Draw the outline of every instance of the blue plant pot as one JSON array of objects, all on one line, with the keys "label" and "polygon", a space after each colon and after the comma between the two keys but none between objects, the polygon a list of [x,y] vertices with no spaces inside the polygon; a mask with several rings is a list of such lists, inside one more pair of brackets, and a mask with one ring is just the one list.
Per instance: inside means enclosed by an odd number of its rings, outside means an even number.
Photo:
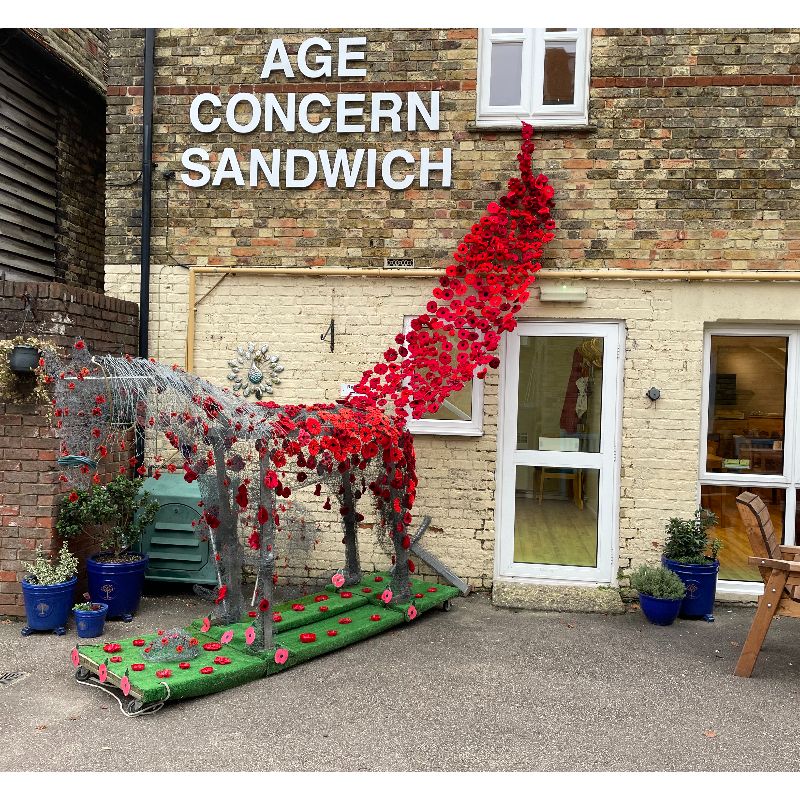
[{"label": "blue plant pot", "polygon": [[64,635],[66,628],[66,624],[73,601],[77,580],[77,575],[67,582],[49,585],[42,585],[31,583],[24,579],[21,581],[23,596],[27,619],[27,626],[22,629],[22,635],[26,636],[35,631],[53,631],[59,635]]},{"label": "blue plant pot", "polygon": [[107,618],[119,617],[129,622],[138,609],[143,589],[145,572],[148,564],[148,556],[140,553],[131,554],[139,557],[138,561],[118,563],[97,561],[98,556],[105,556],[110,554],[101,553],[87,559],[88,588],[92,602],[108,604]]},{"label": "blue plant pot", "polygon": [[644,594],[639,594],[640,608],[647,619],[653,624],[663,626],[667,626],[673,624],[680,610],[682,601],[681,599],[672,599],[658,598]]},{"label": "blue plant pot", "polygon": [[102,635],[105,621],[108,610],[108,605],[104,603],[96,604],[102,607],[98,610],[85,610],[73,609],[73,615],[75,619],[78,636],[81,638],[95,638]]},{"label": "blue plant pot", "polygon": [[686,594],[681,606],[680,617],[690,619],[698,619],[702,618],[713,622],[713,610],[719,566],[719,561],[703,565],[685,564],[662,557],[663,565],[677,574],[686,586]]}]

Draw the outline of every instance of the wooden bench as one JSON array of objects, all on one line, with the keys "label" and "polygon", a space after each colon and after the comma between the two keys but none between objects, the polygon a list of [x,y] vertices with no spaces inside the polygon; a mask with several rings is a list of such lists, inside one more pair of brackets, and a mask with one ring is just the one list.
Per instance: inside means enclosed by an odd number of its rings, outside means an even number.
[{"label": "wooden bench", "polygon": [[772,620],[777,616],[800,617],[800,547],[781,546],[778,541],[768,509],[760,497],[750,492],[744,492],[736,498],[738,511],[745,526],[754,555],[748,559],[748,563],[757,567],[761,572],[765,587],[764,592],[758,603],[756,613],[735,670],[735,676],[750,677]]}]

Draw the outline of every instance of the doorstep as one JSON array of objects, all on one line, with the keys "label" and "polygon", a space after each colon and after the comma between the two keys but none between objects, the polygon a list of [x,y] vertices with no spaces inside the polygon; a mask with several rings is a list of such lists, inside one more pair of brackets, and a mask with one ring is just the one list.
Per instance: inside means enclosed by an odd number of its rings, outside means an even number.
[{"label": "doorstep", "polygon": [[498,606],[543,611],[559,611],[616,614],[625,613],[625,606],[618,590],[610,587],[586,587],[506,581],[495,579],[492,594],[492,603]]}]

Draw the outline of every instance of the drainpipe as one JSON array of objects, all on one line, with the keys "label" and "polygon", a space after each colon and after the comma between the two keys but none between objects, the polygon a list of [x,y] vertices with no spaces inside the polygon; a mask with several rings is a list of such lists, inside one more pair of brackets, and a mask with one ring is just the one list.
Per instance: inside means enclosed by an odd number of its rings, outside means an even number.
[{"label": "drainpipe", "polygon": [[141,254],[139,330],[139,357],[148,358],[150,266],[151,232],[152,150],[153,134],[152,130],[154,87],[154,49],[155,29],[146,29],[145,34],[143,105],[142,183],[141,218]]},{"label": "drainpipe", "polygon": [[[144,358],[148,358],[150,273],[152,166],[154,75],[154,49],[155,29],[147,28],[145,34],[143,105],[142,174],[141,225],[141,243],[138,356]],[[145,447],[144,432],[141,426],[137,423],[135,433],[135,455],[137,468],[143,464]]]}]

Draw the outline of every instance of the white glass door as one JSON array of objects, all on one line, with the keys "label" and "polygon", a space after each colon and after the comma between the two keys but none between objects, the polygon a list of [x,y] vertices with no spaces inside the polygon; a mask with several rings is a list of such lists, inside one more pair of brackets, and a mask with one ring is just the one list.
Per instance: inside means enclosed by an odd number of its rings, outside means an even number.
[{"label": "white glass door", "polygon": [[500,448],[498,522],[499,537],[498,570],[500,577],[607,584],[613,582],[617,527],[619,403],[621,329],[618,323],[530,323],[522,323],[506,338],[505,349]]}]

